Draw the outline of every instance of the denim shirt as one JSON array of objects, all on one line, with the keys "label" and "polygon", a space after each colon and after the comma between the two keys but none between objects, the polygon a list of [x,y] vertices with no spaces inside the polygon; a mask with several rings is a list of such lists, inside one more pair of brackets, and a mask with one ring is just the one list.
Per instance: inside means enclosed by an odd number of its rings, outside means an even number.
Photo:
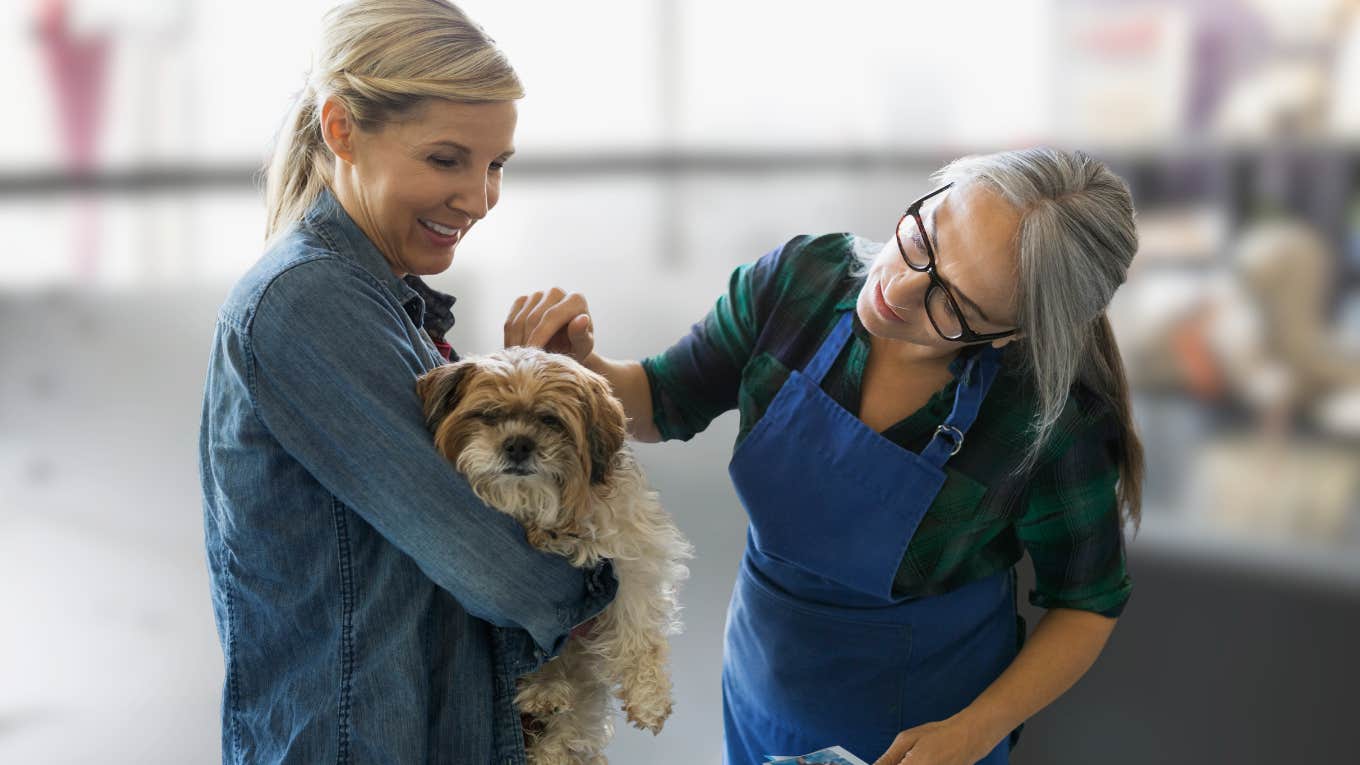
[{"label": "denim shirt", "polygon": [[423,419],[414,380],[444,360],[423,332],[425,305],[420,292],[398,276],[328,190],[302,220],[280,235],[232,291],[219,312],[206,380],[199,453],[212,602],[226,667],[222,703],[223,761],[229,763],[524,763],[521,723],[513,702],[516,676],[533,670],[562,649],[570,629],[602,611],[618,588],[610,565],[585,572],[529,546],[517,521],[483,504],[435,447]]}]

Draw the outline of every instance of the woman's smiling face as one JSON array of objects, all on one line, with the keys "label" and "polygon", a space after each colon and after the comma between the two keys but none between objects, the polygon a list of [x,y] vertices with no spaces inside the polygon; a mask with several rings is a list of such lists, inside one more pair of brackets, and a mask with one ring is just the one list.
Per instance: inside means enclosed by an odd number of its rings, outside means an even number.
[{"label": "woman's smiling face", "polygon": [[463,103],[431,98],[413,111],[370,132],[355,128],[339,102],[328,101],[322,111],[323,134],[336,157],[334,190],[346,210],[386,258],[395,274],[431,275],[448,269],[457,246],[471,227],[495,206],[499,198],[503,165],[512,153],[518,111],[514,101]]},{"label": "woman's smiling face", "polygon": [[[999,195],[980,183],[957,186],[928,202],[921,211],[934,252],[936,271],[954,294],[969,327],[980,334],[1014,329],[1017,310],[1015,290],[1018,280],[1018,249],[1015,243],[1020,219],[1015,209]],[[961,346],[940,336],[932,325],[923,301],[931,283],[928,274],[909,269],[894,238],[890,237],[871,266],[857,302],[857,314],[869,333],[885,339],[903,341],[944,351],[955,350]],[[925,247],[913,220],[908,218],[902,230],[905,247],[919,249]],[[1003,346],[1010,338],[995,341]]]}]

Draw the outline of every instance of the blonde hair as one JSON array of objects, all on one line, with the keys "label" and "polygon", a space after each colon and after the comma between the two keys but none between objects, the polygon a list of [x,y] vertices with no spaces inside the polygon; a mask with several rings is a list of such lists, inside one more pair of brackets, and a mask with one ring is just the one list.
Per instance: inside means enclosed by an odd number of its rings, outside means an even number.
[{"label": "blonde hair", "polygon": [[407,116],[431,98],[471,104],[522,99],[523,87],[513,68],[493,40],[460,9],[446,0],[354,0],[327,12],[315,64],[278,135],[267,171],[266,190],[267,214],[266,240],[303,216],[330,181],[331,155],[321,136],[320,107],[329,96],[340,100],[361,130],[372,131],[386,123]]}]

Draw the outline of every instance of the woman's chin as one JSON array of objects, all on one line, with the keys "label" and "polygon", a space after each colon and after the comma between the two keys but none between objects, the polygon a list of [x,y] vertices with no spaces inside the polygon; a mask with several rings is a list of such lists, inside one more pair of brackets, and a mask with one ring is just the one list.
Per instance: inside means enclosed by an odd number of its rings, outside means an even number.
[{"label": "woman's chin", "polygon": [[866,305],[865,298],[862,296],[857,300],[855,308],[857,316],[861,324],[871,334],[880,334],[877,330],[877,318],[872,307]]},{"label": "woman's chin", "polygon": [[408,266],[412,274],[419,276],[430,276],[439,274],[447,270],[451,265],[455,253],[453,247],[433,252],[426,248],[415,257],[409,258]]}]

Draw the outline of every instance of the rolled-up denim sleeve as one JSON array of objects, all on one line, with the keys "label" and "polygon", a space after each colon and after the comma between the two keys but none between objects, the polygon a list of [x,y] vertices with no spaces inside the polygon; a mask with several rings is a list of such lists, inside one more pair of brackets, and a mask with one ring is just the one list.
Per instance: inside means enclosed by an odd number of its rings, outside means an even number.
[{"label": "rolled-up denim sleeve", "polygon": [[411,558],[431,580],[454,596],[470,614],[499,626],[523,628],[549,656],[559,652],[571,628],[599,613],[613,597],[618,584],[609,565],[589,571],[574,568],[563,558],[532,549],[517,521],[485,505],[434,446],[423,419],[414,381],[425,369],[390,292],[365,272],[341,261],[323,259],[302,263],[282,273],[266,289],[240,340],[249,363],[251,396],[258,416],[283,447],[325,488]]}]

